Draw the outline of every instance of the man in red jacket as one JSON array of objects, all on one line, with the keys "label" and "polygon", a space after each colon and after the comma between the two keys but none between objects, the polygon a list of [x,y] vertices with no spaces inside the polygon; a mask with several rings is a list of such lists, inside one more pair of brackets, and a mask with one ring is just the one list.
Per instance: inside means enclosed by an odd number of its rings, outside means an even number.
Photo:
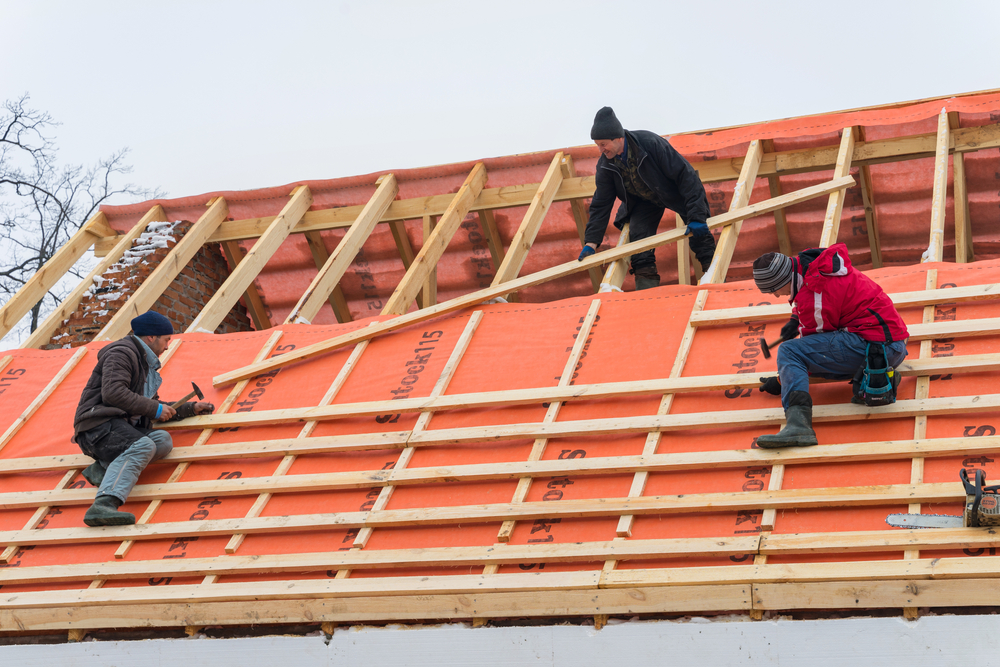
[{"label": "man in red jacket", "polygon": [[788,296],[793,307],[792,318],[781,330],[784,341],[778,350],[777,361],[780,383],[774,378],[763,379],[762,391],[781,395],[787,424],[778,434],[758,436],[757,445],[764,448],[816,445],[817,441],[812,425],[812,401],[809,392],[809,376],[848,381],[866,362],[868,343],[884,344],[886,361],[890,367],[896,368],[906,356],[907,328],[887,295],[874,281],[852,267],[845,244],[836,244],[829,248],[807,249],[793,259],[778,253],[767,253],[754,261],[753,272],[756,285],[762,292]]}]

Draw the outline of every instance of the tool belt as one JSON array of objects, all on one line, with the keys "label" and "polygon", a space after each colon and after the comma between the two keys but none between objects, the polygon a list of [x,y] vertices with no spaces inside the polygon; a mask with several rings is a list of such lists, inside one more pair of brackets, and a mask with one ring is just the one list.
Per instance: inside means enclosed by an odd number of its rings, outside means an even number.
[{"label": "tool belt", "polygon": [[963,525],[967,527],[1000,526],[1000,496],[998,492],[1000,485],[985,487],[985,472],[980,469],[974,469],[974,482],[969,482],[968,470],[964,468],[960,471],[960,478],[964,485],[967,496],[963,519]]},{"label": "tool belt", "polygon": [[867,342],[866,347],[865,364],[857,370],[852,381],[854,395],[852,402],[873,407],[891,404],[895,402],[899,377],[894,368],[888,365],[885,344]]}]

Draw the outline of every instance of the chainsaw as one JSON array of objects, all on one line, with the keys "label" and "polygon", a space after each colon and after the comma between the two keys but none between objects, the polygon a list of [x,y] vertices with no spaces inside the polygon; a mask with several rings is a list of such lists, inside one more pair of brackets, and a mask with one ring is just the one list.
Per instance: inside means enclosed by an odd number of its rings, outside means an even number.
[{"label": "chainsaw", "polygon": [[966,502],[963,516],[911,514],[888,514],[886,521],[890,526],[904,528],[947,528],[1000,526],[1000,485],[985,487],[985,471],[975,468],[974,482],[969,481],[967,468],[960,471],[960,478],[964,485],[966,493]]}]

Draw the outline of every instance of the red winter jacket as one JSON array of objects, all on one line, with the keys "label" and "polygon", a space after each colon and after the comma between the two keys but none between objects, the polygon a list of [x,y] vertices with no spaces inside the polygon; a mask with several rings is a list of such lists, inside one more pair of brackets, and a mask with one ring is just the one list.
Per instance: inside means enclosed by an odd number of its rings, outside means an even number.
[{"label": "red winter jacket", "polygon": [[891,342],[902,341],[908,337],[908,331],[891,300],[877,284],[852,266],[845,245],[839,243],[825,249],[818,248],[804,251],[793,259],[793,273],[792,292],[793,316],[799,319],[799,331],[802,336],[845,329],[871,342]]}]

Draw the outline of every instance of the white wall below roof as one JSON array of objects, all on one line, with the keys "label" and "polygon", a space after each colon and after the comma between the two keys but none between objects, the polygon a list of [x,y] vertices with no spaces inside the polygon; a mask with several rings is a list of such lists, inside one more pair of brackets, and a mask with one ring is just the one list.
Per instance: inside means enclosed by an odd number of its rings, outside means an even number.
[{"label": "white wall below roof", "polygon": [[0,663],[22,667],[137,665],[156,667],[250,667],[256,665],[311,667],[366,667],[379,665],[478,666],[525,665],[580,667],[588,665],[626,665],[632,667],[699,664],[713,667],[725,665],[842,666],[853,660],[880,667],[994,664],[1000,648],[1000,616],[928,616],[911,623],[898,618],[860,618],[808,621],[767,621],[694,619],[687,621],[649,621],[612,624],[599,631],[575,625],[528,627],[471,628],[461,624],[421,627],[358,628],[337,630],[328,645],[323,636],[275,636],[235,639],[198,638],[40,645],[0,646]]}]

